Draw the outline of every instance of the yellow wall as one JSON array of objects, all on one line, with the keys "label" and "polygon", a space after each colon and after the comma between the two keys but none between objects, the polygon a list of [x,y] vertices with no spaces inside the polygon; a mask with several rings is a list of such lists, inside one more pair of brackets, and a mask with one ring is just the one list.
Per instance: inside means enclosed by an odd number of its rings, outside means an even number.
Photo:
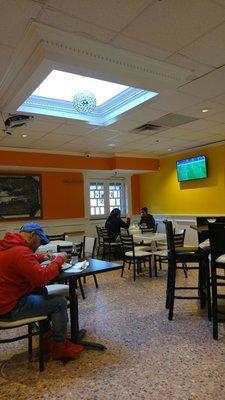
[{"label": "yellow wall", "polygon": [[[140,203],[142,207],[146,205],[153,214],[191,215],[218,214],[225,214],[225,146],[218,146],[220,147],[207,148],[197,151],[165,158],[160,160],[160,171],[140,176]],[[208,162],[208,178],[200,180],[191,181],[180,183],[177,181],[176,166],[176,161],[180,159],[202,154],[206,155]]]}]

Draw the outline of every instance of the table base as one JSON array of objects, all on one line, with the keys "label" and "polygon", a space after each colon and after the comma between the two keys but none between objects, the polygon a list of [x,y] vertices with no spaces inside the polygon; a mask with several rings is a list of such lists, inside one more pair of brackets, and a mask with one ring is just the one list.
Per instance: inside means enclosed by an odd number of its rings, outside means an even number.
[{"label": "table base", "polygon": [[91,342],[81,339],[85,336],[86,332],[86,330],[85,329],[81,329],[80,331],[79,329],[79,335],[76,341],[76,343],[83,345],[85,348],[90,349],[102,350],[102,351],[107,349],[108,348],[104,345],[99,343]]}]

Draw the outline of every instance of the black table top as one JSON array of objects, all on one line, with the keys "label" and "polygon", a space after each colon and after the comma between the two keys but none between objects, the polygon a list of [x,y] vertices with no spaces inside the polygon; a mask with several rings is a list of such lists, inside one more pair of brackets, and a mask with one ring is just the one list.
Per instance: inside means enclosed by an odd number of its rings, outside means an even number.
[{"label": "black table top", "polygon": [[89,265],[88,267],[81,271],[75,272],[71,269],[72,270],[69,269],[65,271],[60,273],[57,279],[64,280],[74,277],[78,278],[84,276],[89,276],[89,275],[102,273],[110,271],[122,269],[122,264],[118,264],[118,263],[103,261],[103,260],[87,258],[87,261],[89,261]]}]

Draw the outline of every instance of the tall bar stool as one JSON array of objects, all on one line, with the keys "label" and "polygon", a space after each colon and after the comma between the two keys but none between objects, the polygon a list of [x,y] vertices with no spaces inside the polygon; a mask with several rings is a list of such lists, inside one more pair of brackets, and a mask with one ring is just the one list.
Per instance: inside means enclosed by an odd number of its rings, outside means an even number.
[{"label": "tall bar stool", "polygon": [[[207,304],[208,312],[208,319],[211,320],[211,309],[210,286],[209,267],[208,258],[203,256],[204,255],[197,251],[191,251],[185,250],[185,247],[177,249],[175,247],[173,227],[171,221],[165,221],[168,250],[168,276],[167,283],[166,306],[169,310],[168,319],[173,320],[174,302],[175,299],[181,299],[190,300],[195,299],[200,300],[200,305],[203,309]],[[176,274],[178,269],[183,269],[182,263],[186,263],[186,270],[198,270],[198,286],[176,286]],[[194,290],[196,295],[189,296],[179,295],[175,294],[180,290]],[[188,265],[192,263],[192,266]],[[180,266],[177,264],[181,263]]]},{"label": "tall bar stool", "polygon": [[210,241],[211,261],[211,274],[212,296],[212,309],[213,331],[213,337],[216,341],[218,338],[218,322],[225,322],[225,311],[221,307],[218,300],[225,299],[225,294],[221,292],[220,288],[225,287],[225,223],[209,223],[209,237]]}]

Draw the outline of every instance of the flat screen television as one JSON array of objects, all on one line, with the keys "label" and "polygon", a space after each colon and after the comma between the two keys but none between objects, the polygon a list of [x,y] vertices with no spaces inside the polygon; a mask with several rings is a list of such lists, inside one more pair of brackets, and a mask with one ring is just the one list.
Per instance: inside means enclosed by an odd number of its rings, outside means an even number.
[{"label": "flat screen television", "polygon": [[205,155],[201,155],[199,156],[193,157],[180,160],[177,161],[176,164],[177,173],[178,181],[181,182],[185,181],[198,179],[202,179],[207,177],[207,160]]}]

